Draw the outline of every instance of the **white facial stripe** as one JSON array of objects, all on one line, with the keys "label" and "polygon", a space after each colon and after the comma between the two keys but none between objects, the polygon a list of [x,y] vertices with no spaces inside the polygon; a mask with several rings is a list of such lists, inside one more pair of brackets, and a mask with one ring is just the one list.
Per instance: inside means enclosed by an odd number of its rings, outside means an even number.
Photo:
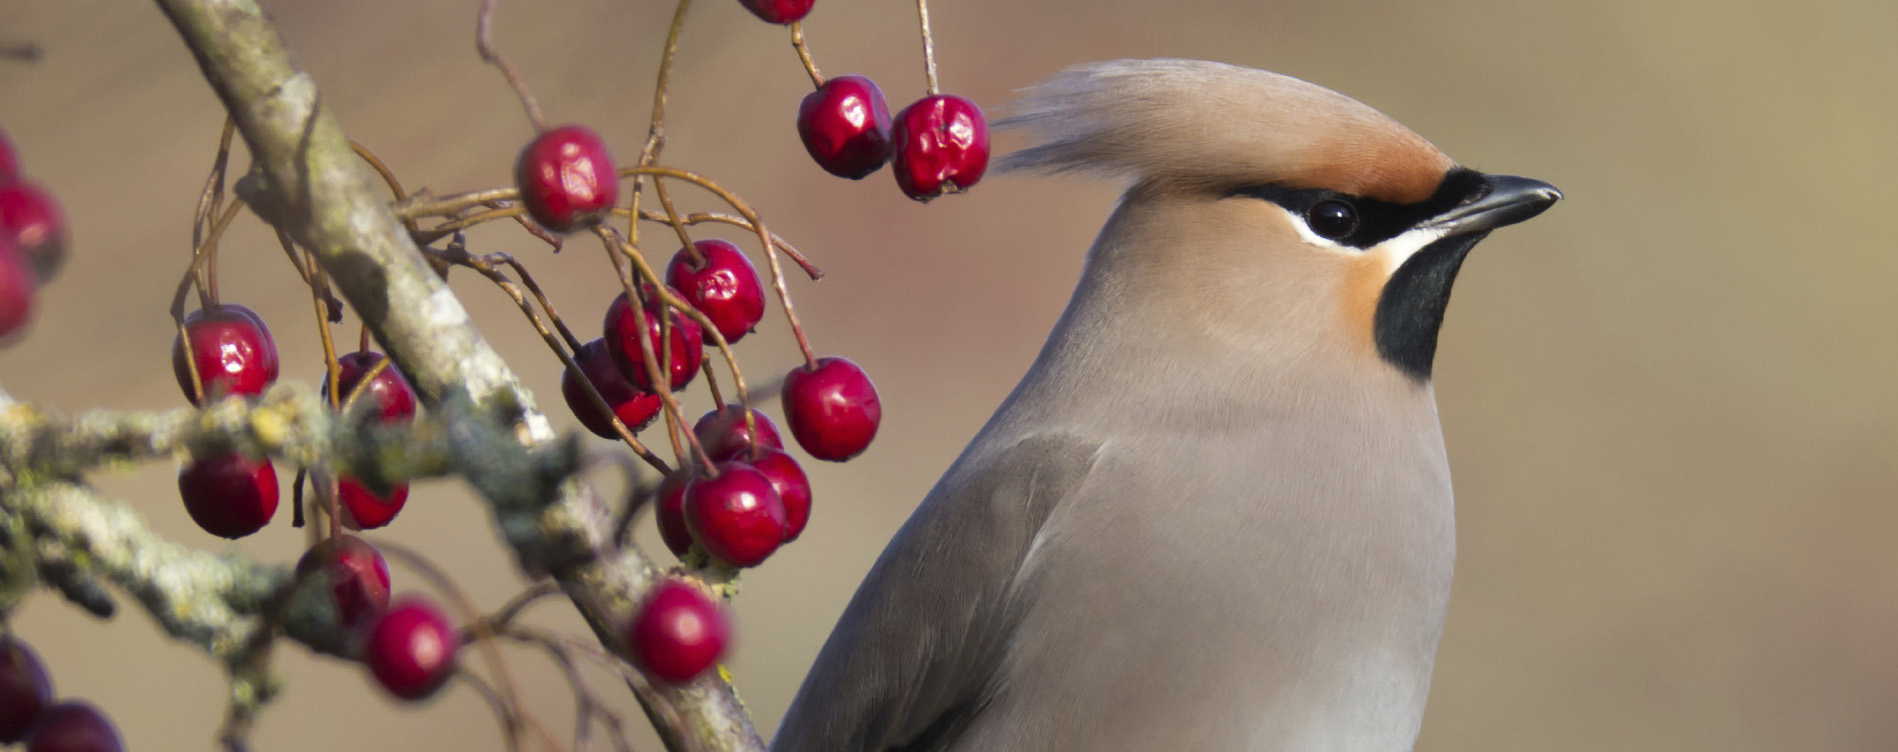
[{"label": "white facial stripe", "polygon": [[1413,255],[1426,246],[1445,236],[1446,232],[1443,228],[1414,228],[1369,249],[1361,249],[1345,246],[1316,234],[1308,225],[1303,217],[1276,204],[1269,204],[1284,213],[1303,241],[1310,245],[1331,252],[1355,256],[1373,254],[1385,261],[1387,274],[1392,273]]},{"label": "white facial stripe", "polygon": [[1382,255],[1386,262],[1386,271],[1387,275],[1392,273],[1413,255],[1432,243],[1444,237],[1446,233],[1445,228],[1414,228],[1388,240],[1372,249]]}]

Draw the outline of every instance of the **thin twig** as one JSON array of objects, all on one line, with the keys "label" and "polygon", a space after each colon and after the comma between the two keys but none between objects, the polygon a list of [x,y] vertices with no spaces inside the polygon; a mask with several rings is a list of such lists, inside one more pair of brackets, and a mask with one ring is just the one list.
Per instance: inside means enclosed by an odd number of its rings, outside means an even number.
[{"label": "thin twig", "polygon": [[548,131],[548,127],[542,111],[523,80],[515,69],[501,57],[492,44],[491,37],[493,16],[496,8],[497,0],[484,0],[478,16],[476,45],[478,52],[483,60],[499,69],[520,100],[522,106],[531,124],[537,133]]}]

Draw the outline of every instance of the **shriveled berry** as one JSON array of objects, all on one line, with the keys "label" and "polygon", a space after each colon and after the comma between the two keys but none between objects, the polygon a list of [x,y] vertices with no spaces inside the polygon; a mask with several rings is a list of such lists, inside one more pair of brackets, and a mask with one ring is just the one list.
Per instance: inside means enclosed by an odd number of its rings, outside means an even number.
[{"label": "shriveled berry", "polygon": [[836,176],[852,179],[860,179],[878,170],[891,156],[892,120],[886,99],[878,86],[870,78],[860,75],[847,75],[832,78],[802,99],[797,116],[797,130],[809,154],[820,167]]},{"label": "shriveled berry", "polygon": [[4,340],[19,332],[23,332],[32,319],[37,296],[35,276],[25,254],[18,250],[10,240],[0,235],[0,340]]},{"label": "shriveled berry", "polygon": [[709,457],[715,462],[733,459],[745,459],[745,451],[755,444],[765,448],[779,448],[783,446],[778,430],[769,418],[755,409],[751,411],[758,434],[753,436],[744,418],[742,406],[729,404],[705,414],[695,424],[694,433]]},{"label": "shriveled berry", "polygon": [[[693,246],[701,258],[695,263],[690,252],[683,249],[674,256],[667,268],[666,285],[676,289],[684,300],[707,317],[728,343],[736,343],[754,328],[763,316],[765,307],[764,288],[755,267],[738,247],[724,240],[709,239],[694,242]],[[706,336],[702,339],[707,346],[716,345],[713,338]]]},{"label": "shriveled berry", "polygon": [[974,186],[985,174],[990,149],[987,125],[981,109],[971,100],[956,95],[934,95],[913,103],[897,115],[893,128],[894,170],[900,189],[910,198],[926,201],[947,193],[960,193]]},{"label": "shriveled berry", "polygon": [[61,207],[51,194],[36,184],[24,182],[0,185],[0,234],[8,237],[27,258],[40,284],[50,283],[64,263],[67,245],[67,222]]},{"label": "shriveled berry", "polygon": [[[185,319],[185,333],[189,335],[191,352],[207,400],[230,395],[251,396],[261,394],[279,375],[278,353],[269,331],[260,316],[244,305],[226,304],[188,314]],[[173,357],[174,373],[186,397],[195,405],[199,404],[193,385],[190,365],[187,361],[184,337],[174,338]]]},{"label": "shriveled berry", "polygon": [[262,529],[273,517],[279,502],[279,489],[274,467],[267,459],[250,460],[240,453],[232,452],[199,458],[183,468],[178,477],[179,490],[188,514],[206,532],[228,539],[242,538]]},{"label": "shriveled berry", "polygon": [[373,622],[364,646],[363,660],[379,684],[392,695],[405,700],[419,700],[430,696],[443,685],[452,674],[459,645],[457,633],[439,609],[432,602],[412,595],[392,605]]},{"label": "shriveled berry", "polygon": [[627,629],[626,641],[633,660],[653,675],[670,682],[688,682],[715,664],[724,651],[730,635],[729,623],[722,607],[691,586],[669,578],[658,584],[636,612]]},{"label": "shriveled berry", "polygon": [[784,506],[769,478],[743,462],[729,461],[716,464],[718,476],[699,475],[687,488],[684,507],[686,522],[695,542],[714,558],[734,567],[750,567],[763,563],[785,540],[787,524]]},{"label": "shriveled berry", "polygon": [[390,576],[385,559],[373,546],[359,538],[343,535],[321,542],[307,551],[297,564],[296,571],[299,577],[326,577],[341,623],[345,629],[352,629],[368,618],[380,613],[388,604],[390,592]]},{"label": "shriveled berry", "polygon": [[859,366],[845,358],[832,356],[817,359],[815,370],[806,365],[794,368],[786,377],[781,399],[787,423],[800,446],[815,458],[833,461],[848,460],[866,449],[876,434],[881,418],[881,406],[875,387]]},{"label": "shriveled berry", "polygon": [[810,484],[806,475],[797,462],[787,453],[781,449],[764,449],[748,461],[752,468],[766,477],[779,496],[786,514],[786,528],[785,543],[799,538],[810,517],[812,494]]},{"label": "shriveled berry", "polygon": [[122,741],[114,725],[97,707],[83,700],[68,700],[45,710],[25,738],[25,752],[122,752]]},{"label": "shriveled berry", "polygon": [[[369,351],[357,351],[338,356],[341,389],[338,402],[346,401],[360,389],[362,394],[356,397],[359,404],[379,404],[377,411],[383,424],[411,419],[417,412],[417,394],[393,362],[381,368],[365,385],[362,380],[370,371],[387,359],[383,354]],[[328,374],[324,375],[321,390],[324,397],[329,395]]]},{"label": "shriveled berry", "polygon": [[692,535],[686,522],[684,509],[686,492],[696,473],[688,466],[668,474],[657,490],[655,520],[663,542],[675,556],[684,557],[693,544]]},{"label": "shriveled berry", "polygon": [[[653,355],[664,363],[670,358],[670,388],[675,391],[683,388],[697,375],[703,359],[702,330],[697,322],[674,311],[667,311],[670,321],[665,347],[661,345],[661,328],[657,302],[649,302],[643,306],[646,337],[651,344]],[[635,311],[623,292],[608,307],[604,325],[604,337],[610,355],[623,377],[641,390],[655,391],[637,335],[639,329]]]},{"label": "shriveled berry", "polygon": [[357,480],[349,478],[339,478],[337,489],[343,526],[353,530],[366,530],[379,528],[388,525],[404,506],[409,494],[409,486],[407,482],[393,483],[388,493],[379,495]]},{"label": "shriveled berry", "polygon": [[537,223],[553,232],[567,233],[588,227],[609,215],[618,198],[618,176],[614,159],[604,143],[593,130],[580,125],[567,125],[541,133],[526,146],[517,159],[515,176],[524,208]]},{"label": "shriveled berry", "polygon": [[578,370],[569,367],[563,371],[561,391],[571,411],[589,431],[604,438],[619,439],[609,417],[597,408],[584,389],[582,379],[591,382],[612,411],[630,431],[637,432],[649,424],[663,408],[663,399],[657,395],[640,389],[626,379],[615,364],[603,339],[596,339],[582,346],[574,355]]},{"label": "shriveled berry", "polygon": [[19,741],[47,706],[52,703],[53,691],[51,682],[42,662],[34,651],[22,641],[12,636],[0,635],[0,744],[8,744]]},{"label": "shriveled berry", "polygon": [[815,0],[740,0],[743,5],[755,15],[768,23],[788,25],[804,18],[813,7]]}]

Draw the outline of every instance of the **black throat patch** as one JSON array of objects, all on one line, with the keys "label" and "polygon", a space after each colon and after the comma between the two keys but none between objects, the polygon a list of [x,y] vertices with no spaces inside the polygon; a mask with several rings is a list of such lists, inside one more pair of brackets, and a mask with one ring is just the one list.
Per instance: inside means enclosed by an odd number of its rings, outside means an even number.
[{"label": "black throat patch", "polygon": [[1464,260],[1476,244],[1488,235],[1487,231],[1446,237],[1427,245],[1404,262],[1386,283],[1380,294],[1374,317],[1374,339],[1381,358],[1421,383],[1430,380],[1440,330],[1455,278]]}]

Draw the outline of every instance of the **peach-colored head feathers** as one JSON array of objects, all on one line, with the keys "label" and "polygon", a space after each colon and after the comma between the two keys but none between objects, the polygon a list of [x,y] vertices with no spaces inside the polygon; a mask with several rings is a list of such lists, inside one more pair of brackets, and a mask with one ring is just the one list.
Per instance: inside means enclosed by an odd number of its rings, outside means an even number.
[{"label": "peach-colored head feathers", "polygon": [[1095,171],[1184,186],[1219,189],[1275,182],[1293,188],[1323,188],[1395,203],[1417,202],[1430,196],[1454,162],[1417,134],[1366,105],[1325,88],[1276,73],[1213,62],[1163,59],[1102,62],[1070,68],[1027,90],[998,127],[1026,129],[1038,144],[1003,158],[1002,170]]}]

